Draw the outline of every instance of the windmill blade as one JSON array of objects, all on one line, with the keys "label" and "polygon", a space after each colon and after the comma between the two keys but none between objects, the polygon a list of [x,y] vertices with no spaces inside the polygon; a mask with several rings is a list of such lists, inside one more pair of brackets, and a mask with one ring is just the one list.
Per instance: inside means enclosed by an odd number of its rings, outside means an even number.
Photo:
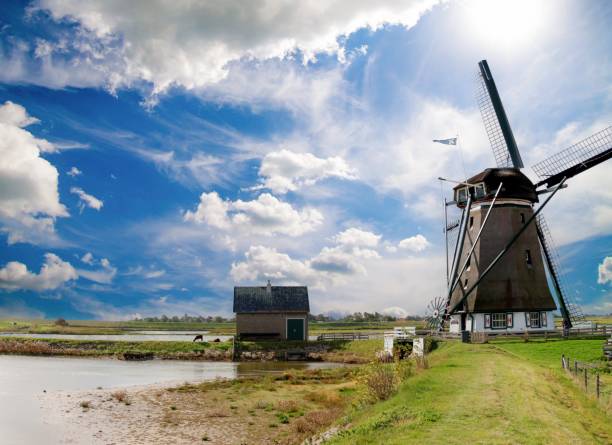
[{"label": "windmill blade", "polygon": [[479,61],[479,71],[477,75],[477,100],[485,127],[497,165],[501,168],[509,167],[522,168],[524,167],[518,148],[492,75],[486,60]]},{"label": "windmill blade", "polygon": [[562,271],[558,254],[552,239],[550,231],[543,214],[538,214],[536,221],[536,227],[542,250],[546,266],[548,270],[555,289],[560,310],[564,319],[564,326],[570,328],[578,322],[584,321],[584,316],[580,307],[566,290],[564,283]]},{"label": "windmill blade", "polygon": [[534,165],[532,168],[541,180],[535,187],[539,187],[545,184],[548,187],[554,186],[561,181],[563,177],[570,178],[591,168],[603,162],[612,157],[612,125],[593,135]]}]

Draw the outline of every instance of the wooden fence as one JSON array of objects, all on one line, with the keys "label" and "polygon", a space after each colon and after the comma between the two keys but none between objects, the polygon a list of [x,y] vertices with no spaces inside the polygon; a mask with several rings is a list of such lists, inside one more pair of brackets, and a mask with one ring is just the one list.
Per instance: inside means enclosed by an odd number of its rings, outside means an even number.
[{"label": "wooden fence", "polygon": [[597,400],[604,400],[604,403],[610,399],[612,395],[612,385],[605,384],[600,374],[603,370],[601,364],[597,364],[572,360],[564,355],[562,355],[561,360],[562,368],[571,375],[574,379],[586,393],[595,396]]}]

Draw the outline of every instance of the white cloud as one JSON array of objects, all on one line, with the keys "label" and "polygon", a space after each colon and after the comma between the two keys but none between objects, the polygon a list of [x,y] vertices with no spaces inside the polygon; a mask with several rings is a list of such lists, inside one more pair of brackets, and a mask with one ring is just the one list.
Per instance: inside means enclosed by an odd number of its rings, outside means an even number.
[{"label": "white cloud", "polygon": [[612,283],[612,257],[608,256],[602,262],[598,267],[598,283],[601,284]]},{"label": "white cloud", "polygon": [[59,201],[58,184],[58,170],[41,156],[41,152],[54,152],[54,145],[45,140],[37,138],[22,127],[38,122],[35,118],[30,117],[22,106],[7,101],[0,108],[0,216],[1,230],[8,233],[8,244],[19,242],[48,243],[56,239],[54,229],[54,218],[68,216],[66,209]]},{"label": "white cloud", "polygon": [[378,252],[372,248],[376,246],[380,237],[372,233],[353,228],[345,231],[334,237],[336,245],[331,247],[323,247],[320,252],[311,258],[302,261],[293,259],[287,254],[278,252],[276,249],[263,246],[251,246],[245,254],[245,261],[232,264],[230,275],[236,281],[262,281],[266,279],[273,279],[287,283],[302,283],[318,288],[325,288],[332,284],[343,281],[353,274],[367,275],[367,271],[362,262],[381,258]]},{"label": "white cloud", "polygon": [[52,253],[45,253],[45,261],[38,274],[28,271],[26,265],[20,262],[14,261],[7,263],[5,267],[0,270],[0,288],[10,291],[22,290],[43,291],[56,289],[67,282],[78,278],[78,274],[71,264],[62,260],[56,255]]},{"label": "white cloud", "polygon": [[391,306],[393,307],[388,307],[381,310],[381,313],[385,315],[391,316],[397,318],[405,318],[410,314],[404,308],[396,306]]},{"label": "white cloud", "polygon": [[81,259],[82,262],[86,264],[92,265],[94,261],[94,257],[93,257],[92,253],[88,252],[86,253],[85,253]]},{"label": "white cloud", "polygon": [[306,185],[312,185],[325,178],[334,177],[346,179],[356,179],[356,174],[341,157],[319,158],[310,153],[298,153],[284,149],[268,153],[263,159],[258,174],[265,179],[260,187],[269,189],[276,193],[284,193],[298,190]]},{"label": "white cloud", "polygon": [[399,248],[405,250],[416,253],[421,252],[427,248],[430,244],[424,236],[418,233],[417,235],[401,240],[398,245]]},{"label": "white cloud", "polygon": [[[102,284],[111,284],[117,272],[117,269],[111,265],[110,261],[106,258],[102,258],[99,262],[101,268],[97,270],[92,270],[78,269],[78,275],[91,281]],[[91,265],[94,263],[93,257],[86,258],[92,262],[85,262]],[[87,256],[87,254],[83,257]]]},{"label": "white cloud", "polygon": [[167,271],[163,270],[153,270],[145,273],[144,272],[144,277],[148,279],[152,279],[161,277],[165,275]]},{"label": "white cloud", "polygon": [[279,200],[275,197],[267,193],[262,194],[255,200],[249,201],[235,200],[237,201],[222,200],[216,192],[202,193],[199,204],[194,212],[186,211],[183,220],[200,224],[204,224],[220,230],[241,233],[251,233],[267,235],[280,234],[291,236],[299,236],[312,231],[323,222],[323,216],[317,209],[305,208],[299,211],[295,209],[288,203]]},{"label": "white cloud", "polygon": [[374,234],[374,233],[356,228],[350,228],[338,234],[334,237],[334,241],[338,244],[355,247],[368,247],[372,248],[377,246],[382,236]]},{"label": "white cloud", "polygon": [[66,174],[74,178],[75,177],[81,175],[82,175],[82,171],[77,168],[78,167],[73,166]]},{"label": "white cloud", "polygon": [[[398,24],[409,28],[438,1],[413,1],[359,2],[340,0],[324,3],[300,3],[273,1],[264,3],[230,0],[221,4],[211,1],[183,3],[144,0],[131,2],[92,0],[84,3],[77,0],[39,0],[31,10],[46,9],[54,20],[72,20],[81,26],[75,41],[41,42],[37,45],[37,54],[46,66],[46,73],[56,78],[55,83],[103,81],[110,89],[129,85],[141,80],[153,83],[153,93],[163,92],[174,84],[189,89],[206,86],[225,79],[232,63],[243,60],[256,59],[263,60],[291,56],[297,50],[302,52],[304,60],[314,59],[317,53],[336,53],[342,61],[345,57],[343,48],[338,39],[362,28],[378,29],[386,24]],[[17,78],[23,69],[18,59],[10,64],[11,75]],[[53,56],[66,51],[67,46],[77,54],[70,58]],[[75,72],[83,71],[79,78]]]},{"label": "white cloud", "polygon": [[94,196],[87,193],[82,189],[78,187],[71,187],[70,191],[72,194],[76,194],[79,198],[79,206],[82,212],[85,207],[91,208],[99,211],[103,206],[103,202]]}]

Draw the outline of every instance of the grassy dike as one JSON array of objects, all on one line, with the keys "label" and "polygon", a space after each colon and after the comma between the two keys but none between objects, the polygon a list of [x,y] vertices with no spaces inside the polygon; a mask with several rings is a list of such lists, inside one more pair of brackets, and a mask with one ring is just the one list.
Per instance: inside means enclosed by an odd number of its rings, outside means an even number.
[{"label": "grassy dike", "polygon": [[385,401],[353,411],[344,419],[345,429],[328,443],[333,444],[402,444],[413,443],[446,444],[481,443],[504,444],[606,444],[612,442],[612,419],[597,402],[585,395],[574,382],[553,364],[552,357],[557,361],[565,347],[590,357],[601,344],[580,340],[543,344],[521,343],[493,345],[472,345],[457,343],[445,343],[429,357],[429,367],[404,381],[395,395]]},{"label": "grassy dike", "polygon": [[[93,357],[108,357],[117,356],[122,357],[126,354],[150,355],[151,358],[193,360],[232,360],[232,342],[198,342],[146,341],[130,342],[122,341],[50,339],[18,337],[0,337],[0,354],[76,356]],[[242,360],[269,360],[282,359],[287,351],[298,350],[306,351],[310,360],[330,361],[344,363],[367,363],[374,359],[375,351],[382,348],[382,340],[366,340],[361,341],[297,342],[240,342],[237,347],[242,354]]]}]

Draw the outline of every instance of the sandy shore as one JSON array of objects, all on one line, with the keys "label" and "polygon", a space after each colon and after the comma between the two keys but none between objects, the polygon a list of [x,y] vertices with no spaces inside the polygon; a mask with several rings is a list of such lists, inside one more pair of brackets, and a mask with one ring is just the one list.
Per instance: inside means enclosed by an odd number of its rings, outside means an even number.
[{"label": "sandy shore", "polygon": [[[288,382],[271,382],[264,379],[254,383],[209,382],[199,385],[177,386],[179,382],[128,388],[124,391],[113,389],[73,392],[60,391],[44,393],[40,396],[44,414],[44,421],[60,432],[61,444],[114,444],[118,445],[151,444],[183,444],[206,443],[225,445],[260,444],[293,444],[298,443],[322,430],[341,414],[339,390],[351,384],[295,384]],[[118,400],[123,392],[127,394],[124,400]]]}]

